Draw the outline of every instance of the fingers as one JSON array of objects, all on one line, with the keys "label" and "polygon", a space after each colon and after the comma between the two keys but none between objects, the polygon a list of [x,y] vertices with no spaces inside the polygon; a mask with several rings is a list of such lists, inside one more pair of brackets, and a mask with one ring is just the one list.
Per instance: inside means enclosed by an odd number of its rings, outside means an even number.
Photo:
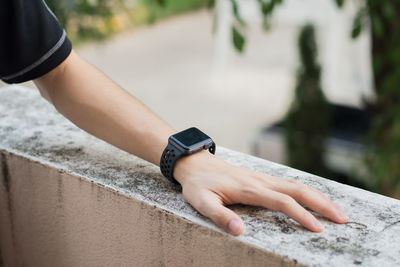
[{"label": "fingers", "polygon": [[[183,193],[185,200],[191,204],[196,210],[213,221],[220,227],[226,231],[234,235],[240,235],[244,229],[244,225],[241,219],[235,212],[224,206],[224,203],[232,204],[239,203],[263,207],[277,211],[281,211],[308,229],[315,232],[319,232],[323,231],[323,226],[311,213],[304,208],[301,204],[317,212],[338,223],[345,223],[349,220],[342,208],[332,202],[326,195],[315,189],[293,180],[282,179],[246,170],[235,172],[222,172],[218,174],[221,176],[218,183],[210,182],[210,179],[192,179],[182,185]],[[202,175],[202,178],[209,177]]]},{"label": "fingers", "polygon": [[282,180],[280,183],[276,185],[274,189],[279,192],[290,196],[300,203],[315,211],[328,218],[338,223],[345,223],[348,221],[348,217],[345,213],[343,209],[339,206],[331,201],[326,195],[319,191],[309,186],[303,184],[294,180]]},{"label": "fingers", "polygon": [[282,193],[267,189],[263,188],[252,192],[245,201],[246,201],[246,204],[260,206],[276,211],[280,211],[286,214],[293,219],[308,229],[315,232],[319,232],[323,231],[323,227],[321,223],[309,212],[300,205],[291,197]]},{"label": "fingers", "polygon": [[224,206],[222,202],[217,195],[212,192],[204,190],[187,200],[193,207],[203,215],[209,218],[213,221],[220,227],[231,234],[237,236],[243,233],[244,227],[243,221],[241,219],[237,214],[228,208]]}]

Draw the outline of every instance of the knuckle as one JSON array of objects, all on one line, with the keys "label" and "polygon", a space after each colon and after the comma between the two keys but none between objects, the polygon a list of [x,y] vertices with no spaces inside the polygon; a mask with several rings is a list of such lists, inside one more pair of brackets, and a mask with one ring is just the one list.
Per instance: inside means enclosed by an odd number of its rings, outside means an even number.
[{"label": "knuckle", "polygon": [[326,201],[322,202],[323,204],[321,208],[321,211],[319,211],[323,214],[327,214],[334,213],[336,212],[336,209],[330,201]]},{"label": "knuckle", "polygon": [[298,186],[302,186],[304,185],[300,182],[296,180],[292,179],[288,180],[288,182],[294,185]]},{"label": "knuckle", "polygon": [[224,211],[221,206],[221,208],[215,208],[211,210],[208,210],[207,215],[207,216],[219,226],[222,227],[226,227],[227,222],[228,224],[228,219],[225,212]]},{"label": "knuckle", "polygon": [[225,214],[222,208],[220,207],[215,207],[214,205],[210,205],[210,203],[207,199],[203,197],[204,198],[199,198],[196,202],[196,207],[195,205],[196,210],[216,223],[217,225],[222,226],[226,223]]},{"label": "knuckle", "polygon": [[300,187],[302,188],[299,188],[296,194],[298,198],[303,200],[309,197],[310,195],[310,190],[309,192],[308,188],[304,187]]},{"label": "knuckle", "polygon": [[295,201],[294,200],[292,197],[285,195],[283,196],[281,196],[278,200],[278,205],[277,205],[279,210],[284,211],[282,210],[287,210],[289,207],[293,205]]},{"label": "knuckle", "polygon": [[312,187],[310,187],[311,189],[317,193],[324,199],[328,201],[331,201],[328,195]]},{"label": "knuckle", "polygon": [[200,213],[205,214],[205,213],[208,209],[208,203],[206,199],[204,198],[201,198],[197,199],[195,207]]},{"label": "knuckle", "polygon": [[223,212],[219,211],[217,211],[214,215],[212,219],[217,223],[215,224],[217,224],[223,227],[226,226],[227,222],[227,219],[225,217]]},{"label": "knuckle", "polygon": [[319,213],[324,215],[328,215],[328,216],[335,213],[334,209],[331,207],[327,207],[326,206],[322,207],[319,211]]},{"label": "knuckle", "polygon": [[256,172],[252,174],[251,177],[254,181],[261,183],[262,183],[266,182],[266,178],[264,174]]}]

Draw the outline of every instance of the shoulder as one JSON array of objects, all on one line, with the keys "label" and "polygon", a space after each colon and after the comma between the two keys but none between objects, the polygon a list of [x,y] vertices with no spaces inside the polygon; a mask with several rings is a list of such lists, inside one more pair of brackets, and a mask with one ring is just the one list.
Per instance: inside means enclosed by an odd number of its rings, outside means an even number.
[{"label": "shoulder", "polygon": [[59,65],[69,54],[72,48],[71,44],[67,37],[65,32],[54,14],[43,0],[2,0],[0,10],[0,34],[3,40],[0,43],[0,78],[7,83],[18,83],[34,79],[47,73]]}]

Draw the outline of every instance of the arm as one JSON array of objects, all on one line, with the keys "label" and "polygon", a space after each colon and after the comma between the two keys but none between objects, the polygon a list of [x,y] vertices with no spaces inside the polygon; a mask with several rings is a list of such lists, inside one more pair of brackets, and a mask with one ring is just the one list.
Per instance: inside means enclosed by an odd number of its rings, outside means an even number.
[{"label": "arm", "polygon": [[52,71],[34,81],[43,96],[55,106],[57,110],[79,127],[93,135],[128,152],[138,156],[148,161],[158,165],[163,149],[167,144],[168,137],[175,132],[171,127],[155,115],[146,107],[117,85],[101,72],[78,56],[73,50],[69,57],[60,65]]},{"label": "arm", "polygon": [[[162,153],[168,142],[168,137],[177,132],[159,118],[146,107],[125,91],[97,69],[85,61],[73,51],[70,55],[62,64],[47,74],[34,81],[43,96],[55,106],[57,110],[82,129],[126,151],[158,165]],[[192,155],[179,159],[175,167],[174,176],[182,186],[184,198],[198,211],[211,219],[220,227],[234,235],[241,235],[244,227],[243,222],[238,215],[224,205],[239,203],[258,206],[278,211],[282,211],[304,226],[312,231],[319,232],[323,230],[322,226],[314,216],[300,205],[304,205],[318,212],[337,223],[346,223],[348,219],[341,208],[329,200],[327,196],[317,190],[295,181],[270,176],[266,174],[233,166],[206,151],[202,151]]]}]

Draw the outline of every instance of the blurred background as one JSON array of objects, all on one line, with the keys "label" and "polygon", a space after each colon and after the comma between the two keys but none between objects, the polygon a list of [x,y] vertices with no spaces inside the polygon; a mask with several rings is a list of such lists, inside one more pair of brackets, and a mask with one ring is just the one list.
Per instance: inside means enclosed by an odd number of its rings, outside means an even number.
[{"label": "blurred background", "polygon": [[[396,1],[321,0],[59,0],[46,0],[65,28],[77,52],[148,106],[177,130],[195,126],[209,134],[219,145],[297,168],[311,173],[390,196],[400,198],[400,48],[400,3]],[[31,82],[23,85],[34,87]]]}]

